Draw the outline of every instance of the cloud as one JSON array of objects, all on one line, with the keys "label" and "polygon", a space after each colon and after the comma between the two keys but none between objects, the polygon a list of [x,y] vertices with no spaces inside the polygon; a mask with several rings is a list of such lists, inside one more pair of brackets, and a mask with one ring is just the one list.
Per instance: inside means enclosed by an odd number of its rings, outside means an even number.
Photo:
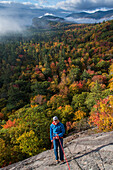
[{"label": "cloud", "polygon": [[0,15],[0,35],[4,35],[8,33],[13,32],[13,33],[16,32],[14,33],[20,32],[18,33],[22,32],[23,28],[17,20],[16,22],[13,18],[7,17],[2,17],[4,16],[1,17]]},{"label": "cloud", "polygon": [[11,4],[13,2],[11,1],[1,1],[0,3],[7,4]]},{"label": "cloud", "polygon": [[62,1],[57,3],[56,7],[59,8],[61,8],[67,10],[79,10],[77,11],[84,10],[91,10],[103,8],[113,8],[113,0],[65,0],[67,1]]},{"label": "cloud", "polygon": [[21,4],[26,5],[32,5],[32,3],[30,2],[24,2]]},{"label": "cloud", "polygon": [[49,16],[47,15],[56,16],[54,14],[50,13],[45,13],[44,16]]},{"label": "cloud", "polygon": [[[29,17],[28,19],[25,14],[26,11],[28,11],[28,7],[26,4],[26,6],[22,4],[14,3],[10,2],[6,3],[4,0],[3,3],[1,1],[0,6],[0,36],[9,33],[13,32],[14,33],[19,32],[19,33],[23,31],[25,28],[25,24],[28,25],[26,24],[30,23]],[[25,13],[24,11],[25,10]]]},{"label": "cloud", "polygon": [[40,18],[41,18],[45,16],[56,16],[54,14],[50,13],[45,13],[44,15],[37,17]]},{"label": "cloud", "polygon": [[75,19],[71,17],[65,18],[68,22],[69,21],[77,23],[88,23],[86,24],[91,23],[100,23],[104,21],[106,21],[110,19],[111,21],[113,18],[113,16],[109,17],[111,18],[104,18],[96,20],[97,19],[85,18],[79,18]]},{"label": "cloud", "polygon": [[48,1],[46,0],[39,0],[39,1],[41,4],[48,3]]},{"label": "cloud", "polygon": [[29,0],[31,3],[40,5],[41,6],[46,5],[44,4],[49,4],[48,0]]}]

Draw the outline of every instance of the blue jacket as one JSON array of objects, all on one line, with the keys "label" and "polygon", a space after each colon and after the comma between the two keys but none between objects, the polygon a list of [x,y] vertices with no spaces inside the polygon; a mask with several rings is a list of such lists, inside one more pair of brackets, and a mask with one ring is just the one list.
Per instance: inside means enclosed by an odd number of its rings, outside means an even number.
[{"label": "blue jacket", "polygon": [[65,133],[65,129],[63,124],[60,122],[59,121],[57,125],[53,124],[55,123],[53,121],[52,124],[50,126],[50,140],[53,140],[53,137],[57,136],[56,135],[57,133],[59,137],[63,137],[64,133]]}]

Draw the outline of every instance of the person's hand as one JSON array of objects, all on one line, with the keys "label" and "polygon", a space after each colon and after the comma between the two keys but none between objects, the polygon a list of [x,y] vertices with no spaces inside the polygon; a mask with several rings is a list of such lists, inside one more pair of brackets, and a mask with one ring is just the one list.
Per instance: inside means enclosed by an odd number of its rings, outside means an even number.
[{"label": "person's hand", "polygon": [[53,142],[53,140],[50,141]]}]

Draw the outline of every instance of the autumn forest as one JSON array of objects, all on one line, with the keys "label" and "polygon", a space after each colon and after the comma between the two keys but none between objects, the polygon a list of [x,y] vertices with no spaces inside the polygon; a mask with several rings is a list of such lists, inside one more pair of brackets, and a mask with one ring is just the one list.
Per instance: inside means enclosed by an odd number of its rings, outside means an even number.
[{"label": "autumn forest", "polygon": [[95,24],[74,24],[60,25],[54,25],[54,29],[41,32],[36,32],[29,38],[13,39],[0,43],[0,168],[22,160],[51,148],[50,147],[49,128],[54,115],[58,116],[59,120],[65,125],[66,131],[65,137],[70,131],[78,131],[93,127],[97,127],[98,131],[109,131],[113,130],[113,20]]}]

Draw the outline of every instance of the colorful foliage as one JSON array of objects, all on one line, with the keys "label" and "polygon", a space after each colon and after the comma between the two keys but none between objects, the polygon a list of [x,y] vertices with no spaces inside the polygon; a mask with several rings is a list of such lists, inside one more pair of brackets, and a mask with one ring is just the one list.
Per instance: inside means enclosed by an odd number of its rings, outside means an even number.
[{"label": "colorful foliage", "polygon": [[89,124],[92,125],[97,126],[99,130],[104,131],[108,131],[113,130],[113,96],[108,96],[108,97],[102,100],[101,98],[101,100],[97,102],[98,103],[94,105],[91,111],[89,119]]},{"label": "colorful foliage", "polygon": [[19,146],[23,153],[25,153],[29,155],[30,156],[32,156],[38,153],[39,151],[40,153],[40,149],[39,149],[41,145],[42,141],[42,139],[39,141],[34,132],[35,131],[30,130],[32,131],[26,132],[25,132],[18,138],[17,139],[17,143],[19,143]]},{"label": "colorful foliage", "polygon": [[62,115],[61,113],[62,122],[65,124],[67,121],[72,120],[74,114],[73,113],[73,108],[69,105],[65,105],[64,109],[63,107],[62,110]]},{"label": "colorful foliage", "polygon": [[34,106],[35,104],[35,108],[37,104],[41,105],[45,103],[46,101],[46,96],[42,95],[38,95],[32,98],[31,99],[31,106]]},{"label": "colorful foliage", "polygon": [[7,129],[13,127],[17,126],[16,125],[16,120],[15,118],[12,122],[10,119],[6,122],[7,123],[1,126],[5,129]]},{"label": "colorful foliage", "polygon": [[63,95],[62,95],[58,94],[60,95],[55,95],[51,97],[49,101],[47,102],[47,106],[50,107],[52,107],[52,109],[57,109],[58,107],[66,105],[66,102],[68,105],[69,102],[67,97]]},{"label": "colorful foliage", "polygon": [[0,138],[0,166],[1,168],[4,164],[5,166],[5,158],[4,160],[6,153],[7,155],[5,142],[4,140]]},{"label": "colorful foliage", "polygon": [[[5,166],[7,165],[29,157],[49,148],[50,144],[49,135],[49,127],[53,116],[57,115],[67,128],[67,132],[73,129],[79,130],[84,129],[83,126],[87,126],[86,118],[91,111],[90,122],[101,129],[106,131],[112,129],[112,108],[113,102],[112,98],[113,92],[113,39],[112,35],[113,21],[107,21],[107,22],[96,24],[72,24],[64,23],[52,24],[51,22],[52,29],[49,31],[44,30],[43,33],[38,31],[34,32],[28,37],[21,37],[21,39],[15,37],[13,43],[13,37],[5,43],[0,43],[0,88],[0,126],[0,143],[0,147],[2,148],[0,156],[0,166]],[[8,148],[11,153],[8,153]],[[112,96],[107,98],[110,94]],[[109,101],[106,103],[106,99]],[[109,30],[107,29],[109,25]]]},{"label": "colorful foliage", "polygon": [[79,90],[76,82],[73,82],[69,87],[69,91],[72,96],[77,93],[79,92]]},{"label": "colorful foliage", "polygon": [[76,121],[83,119],[85,117],[86,117],[87,114],[84,112],[80,110],[79,110],[75,112],[73,120]]},{"label": "colorful foliage", "polygon": [[3,113],[0,113],[0,119],[3,119],[4,115]]}]

